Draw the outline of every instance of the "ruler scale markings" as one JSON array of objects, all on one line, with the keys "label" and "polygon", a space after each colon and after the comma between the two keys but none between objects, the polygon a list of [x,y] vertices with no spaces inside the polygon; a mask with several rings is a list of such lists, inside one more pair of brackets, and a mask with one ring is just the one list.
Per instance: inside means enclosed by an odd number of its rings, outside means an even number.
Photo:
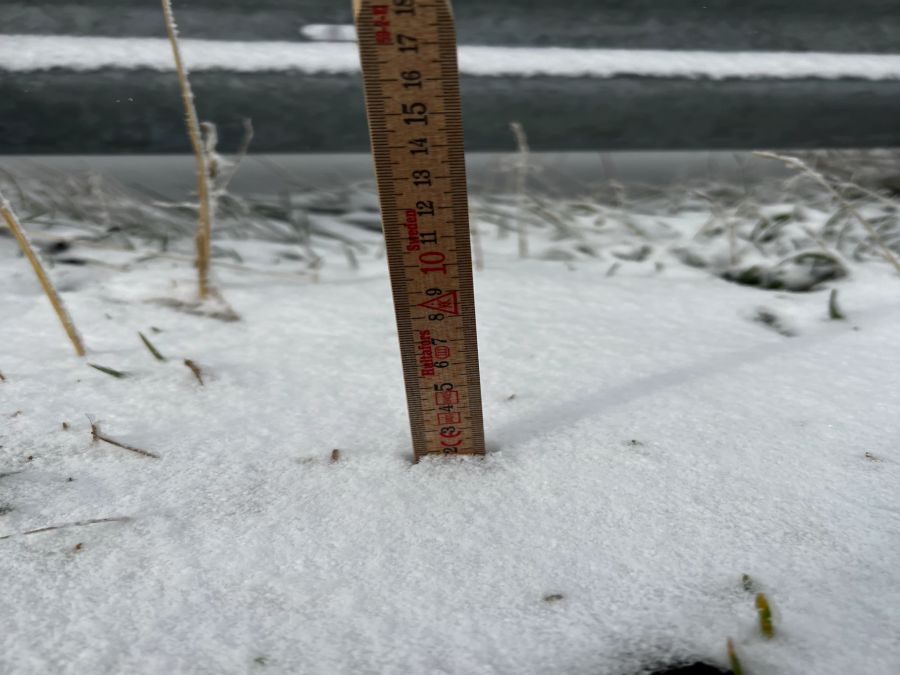
[{"label": "ruler scale markings", "polygon": [[367,108],[396,317],[415,458],[433,454],[485,454],[478,361],[465,167],[460,106],[455,31],[449,1],[425,2],[414,0],[354,0]]}]

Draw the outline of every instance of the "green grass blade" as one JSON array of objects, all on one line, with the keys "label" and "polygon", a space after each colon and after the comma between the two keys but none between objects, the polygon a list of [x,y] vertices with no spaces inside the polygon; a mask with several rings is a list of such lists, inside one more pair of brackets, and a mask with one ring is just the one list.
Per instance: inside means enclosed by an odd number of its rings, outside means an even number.
[{"label": "green grass blade", "polygon": [[89,366],[99,371],[109,375],[118,379],[121,379],[127,377],[127,373],[103,366],[91,363],[88,363]]},{"label": "green grass blade", "polygon": [[163,362],[166,361],[165,357],[161,354],[155,346],[143,333],[139,331],[138,334],[140,338],[146,347],[157,361]]}]

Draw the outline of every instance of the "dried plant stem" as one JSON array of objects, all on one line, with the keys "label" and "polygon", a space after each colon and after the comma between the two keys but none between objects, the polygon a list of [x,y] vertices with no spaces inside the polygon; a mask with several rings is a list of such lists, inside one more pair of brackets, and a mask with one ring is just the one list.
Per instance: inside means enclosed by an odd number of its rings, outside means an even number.
[{"label": "dried plant stem", "polygon": [[730,264],[733,266],[737,264],[737,239],[736,226],[737,224],[733,218],[725,222],[728,232],[729,258]]},{"label": "dried plant stem", "polygon": [[758,612],[760,631],[764,637],[771,639],[774,635],[774,628],[772,618],[772,613],[767,598],[764,593],[759,592],[756,596],[756,605]]},{"label": "dried plant stem", "polygon": [[37,254],[15,215],[8,201],[0,193],[0,213],[16,239],[21,249],[31,265],[42,287],[73,345],[78,356],[85,356],[86,352],[84,345],[71,317],[51,281]]},{"label": "dried plant stem", "polygon": [[129,522],[131,518],[123,516],[119,517],[112,517],[92,519],[67,523],[63,524],[44,527],[26,531],[16,534],[0,536],[0,540],[10,538],[16,536],[22,536],[74,527],[78,527],[101,523],[118,522]]},{"label": "dried plant stem", "polygon": [[484,269],[484,257],[483,248],[481,240],[481,233],[479,225],[474,222],[470,228],[471,236],[471,247],[474,265],[475,269],[480,271]]},{"label": "dried plant stem", "polygon": [[194,376],[197,380],[200,386],[204,386],[204,382],[202,374],[202,370],[193,360],[189,359],[185,359],[183,362],[185,366],[189,368]]},{"label": "dried plant stem", "polygon": [[[289,272],[282,272],[249,266],[244,264],[221,261],[216,264],[221,268],[226,268],[238,271],[270,276],[287,279],[295,279],[298,277],[309,277],[310,273],[304,270]],[[133,262],[138,263],[142,263],[149,260],[162,259],[181,261],[189,261],[190,257],[177,254],[169,253],[151,253],[138,258]]]},{"label": "dried plant stem", "polygon": [[518,202],[518,221],[517,225],[518,241],[518,253],[520,258],[528,258],[528,245],[526,224],[523,217],[525,209],[525,193],[529,159],[529,148],[526,134],[522,125],[518,122],[510,122],[510,128],[516,140],[518,152],[518,158],[515,165],[516,177],[515,190]]},{"label": "dried plant stem", "polygon": [[168,37],[171,44],[186,117],[186,125],[196,162],[197,188],[199,203],[198,227],[196,235],[198,283],[200,299],[208,298],[210,291],[209,269],[210,261],[210,247],[212,223],[212,206],[208,163],[201,135],[199,120],[186,69],[183,62],[178,41],[178,34],[170,0],[161,0]]},{"label": "dried plant stem", "polygon": [[809,176],[827,190],[849,214],[853,216],[866,230],[873,241],[877,244],[886,260],[900,273],[900,262],[891,250],[880,237],[872,224],[848,201],[840,193],[823,175],[798,158],[771,152],[754,152],[755,155],[765,158],[778,160],[789,166],[797,169]]},{"label": "dried plant stem", "polygon": [[840,308],[838,301],[838,289],[832,289],[830,293],[828,305],[829,318],[832,320],[845,320],[846,318]]},{"label": "dried plant stem", "polygon": [[236,158],[226,174],[222,178],[221,183],[218,189],[224,193],[227,189],[231,181],[238,170],[242,162],[246,157],[254,136],[254,130],[251,119],[243,119],[244,136]]},{"label": "dried plant stem", "polygon": [[90,419],[92,442],[104,442],[120,448],[125,449],[138,454],[152,458],[161,459],[159,455],[118,441],[104,435],[100,431],[99,424]]},{"label": "dried plant stem", "polygon": [[727,640],[727,652],[731,669],[732,675],[743,675],[742,665],[738,656],[736,650],[733,640],[729,637]]}]

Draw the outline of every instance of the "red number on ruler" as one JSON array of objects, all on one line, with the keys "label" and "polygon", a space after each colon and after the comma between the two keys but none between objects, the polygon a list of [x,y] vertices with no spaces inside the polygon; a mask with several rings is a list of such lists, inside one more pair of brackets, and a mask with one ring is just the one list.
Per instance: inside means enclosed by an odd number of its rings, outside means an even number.
[{"label": "red number on ruler", "polygon": [[453,412],[449,413],[438,413],[437,418],[438,424],[444,425],[448,425],[457,424],[461,422],[461,413],[457,412]]},{"label": "red number on ruler", "polygon": [[444,391],[435,392],[435,401],[437,406],[450,406],[459,404],[460,400],[459,392],[454,390],[450,390]]},{"label": "red number on ruler", "polygon": [[419,261],[421,265],[420,269],[423,274],[434,273],[441,273],[446,274],[447,270],[447,266],[444,262],[446,256],[442,252],[436,251],[431,251],[420,254]]},{"label": "red number on ruler", "polygon": [[376,29],[375,34],[375,39],[378,44],[393,44],[393,39],[389,29],[391,21],[387,18],[389,9],[388,5],[372,5],[373,24]]}]

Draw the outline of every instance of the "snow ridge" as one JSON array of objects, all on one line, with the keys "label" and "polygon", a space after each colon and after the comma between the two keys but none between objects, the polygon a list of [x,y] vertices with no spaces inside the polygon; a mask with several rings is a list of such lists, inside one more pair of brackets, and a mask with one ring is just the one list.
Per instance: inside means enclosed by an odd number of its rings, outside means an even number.
[{"label": "snow ridge", "polygon": [[[900,80],[900,55],[802,52],[735,52],[507,47],[462,46],[458,52],[461,73],[478,76],[542,76],[608,78],[624,76],[706,79],[831,79]],[[21,35],[2,35],[0,39],[0,70],[23,72],[63,68],[80,71],[98,70],[103,68],[173,70],[168,43],[164,38],[123,38]],[[313,74],[354,74],[360,70],[356,46],[347,42],[224,41],[182,38],[181,45],[187,62],[193,71],[224,70],[237,72],[298,71]]]}]

